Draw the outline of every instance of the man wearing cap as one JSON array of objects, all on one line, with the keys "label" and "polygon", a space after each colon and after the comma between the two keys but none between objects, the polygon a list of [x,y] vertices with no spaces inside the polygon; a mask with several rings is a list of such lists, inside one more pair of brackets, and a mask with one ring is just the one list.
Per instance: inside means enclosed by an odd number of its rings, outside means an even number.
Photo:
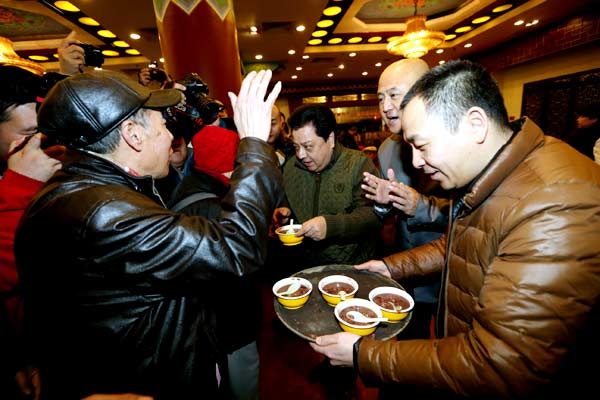
[{"label": "man wearing cap", "polygon": [[277,159],[266,142],[271,108],[281,88],[279,82],[264,101],[271,71],[251,72],[243,82],[238,96],[230,94],[236,124],[241,138],[229,192],[222,200],[224,212],[212,221],[201,217],[188,217],[168,211],[154,188],[154,179],[167,175],[172,137],[159,110],[181,102],[181,92],[172,89],[152,91],[117,73],[105,71],[81,74],[63,80],[52,89],[38,112],[38,124],[41,131],[72,148],[62,167],[35,196],[20,223],[15,240],[15,254],[25,293],[25,315],[28,331],[36,345],[33,353],[41,374],[45,398],[79,399],[93,393],[136,393],[150,395],[157,399],[222,398],[226,376],[222,353],[217,346],[212,315],[205,296],[208,285],[253,271],[264,262],[269,216],[283,195]]}]

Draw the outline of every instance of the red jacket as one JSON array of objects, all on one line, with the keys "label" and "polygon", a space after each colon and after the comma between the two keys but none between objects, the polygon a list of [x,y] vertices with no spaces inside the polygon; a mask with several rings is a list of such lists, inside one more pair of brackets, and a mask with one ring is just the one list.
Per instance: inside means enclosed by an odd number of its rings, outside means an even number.
[{"label": "red jacket", "polygon": [[17,286],[18,281],[13,248],[14,236],[18,222],[30,200],[44,183],[20,174],[9,169],[0,180],[0,299],[8,297],[4,302],[11,325],[18,330],[20,325],[21,303],[19,298],[9,293]]}]

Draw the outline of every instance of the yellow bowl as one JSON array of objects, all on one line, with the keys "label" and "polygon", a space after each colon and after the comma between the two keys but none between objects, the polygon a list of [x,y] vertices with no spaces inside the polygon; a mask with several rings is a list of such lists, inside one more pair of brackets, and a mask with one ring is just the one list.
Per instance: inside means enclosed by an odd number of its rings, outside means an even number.
[{"label": "yellow bowl", "polygon": [[[282,226],[276,229],[275,233],[278,235],[279,239],[283,244],[287,246],[291,246],[299,244],[303,241],[304,236],[296,236],[295,231],[299,230],[303,226],[299,224],[295,224],[293,225],[288,225]],[[291,228],[295,232],[290,232]]]},{"label": "yellow bowl", "polygon": [[353,289],[344,295],[344,300],[350,299],[354,297],[358,289],[358,285],[357,281],[347,276],[343,275],[330,275],[323,278],[319,281],[318,287],[321,294],[325,301],[331,306],[335,306],[341,302],[343,297],[338,294],[328,293],[323,289],[326,285],[337,282],[341,283],[345,283],[351,285]]},{"label": "yellow bowl", "polygon": [[[394,323],[404,319],[414,307],[414,299],[405,291],[396,287],[381,286],[383,287],[376,287],[369,292],[369,300],[379,307],[384,317],[388,318],[389,322]],[[386,307],[380,305],[375,301],[375,297],[384,294],[388,294],[400,296],[408,302],[408,307],[404,307],[399,311],[393,309],[391,304]]]},{"label": "yellow bowl", "polygon": [[337,320],[342,330],[362,336],[366,336],[372,334],[376,329],[379,323],[379,321],[369,323],[366,325],[359,325],[351,323],[342,318],[343,311],[349,308],[356,309],[356,307],[364,307],[374,312],[377,317],[382,317],[382,313],[378,306],[366,299],[354,298],[353,299],[349,299],[339,303],[335,306],[334,313]]},{"label": "yellow bowl", "polygon": [[[312,291],[312,286],[311,282],[306,279],[299,277],[288,277],[278,281],[273,285],[272,290],[274,295],[282,306],[287,309],[297,309],[303,306],[309,299],[310,295]],[[293,283],[294,281],[298,281],[302,286],[308,288],[308,291],[300,295],[296,296],[282,296],[277,293],[281,289]]]}]

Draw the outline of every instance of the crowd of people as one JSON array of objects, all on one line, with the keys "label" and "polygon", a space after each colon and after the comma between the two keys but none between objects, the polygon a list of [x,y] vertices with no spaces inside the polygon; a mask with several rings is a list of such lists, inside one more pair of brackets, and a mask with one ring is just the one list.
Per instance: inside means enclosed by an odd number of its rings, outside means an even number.
[{"label": "crowd of people", "polygon": [[[69,35],[58,49],[62,74],[48,93],[40,93],[40,77],[16,66],[0,66],[0,155],[2,159],[0,186],[0,300],[0,397],[47,399],[258,399],[260,361],[256,342],[260,328],[261,299],[255,279],[258,271],[271,271],[274,279],[316,265],[347,264],[397,280],[414,296],[416,306],[410,326],[393,340],[382,341],[345,332],[318,337],[310,346],[337,367],[350,369],[368,384],[381,388],[380,399],[403,396],[423,398],[537,398],[574,395],[593,389],[594,363],[598,356],[600,281],[600,167],[592,159],[599,148],[597,108],[581,109],[571,146],[542,132],[527,116],[510,123],[499,88],[483,66],[459,59],[431,69],[420,59],[405,59],[392,63],[381,73],[377,91],[381,116],[391,134],[379,147],[359,150],[360,136],[350,131],[354,145],[341,141],[334,113],[325,105],[307,104],[292,111],[287,119],[275,103],[282,85],[271,81],[272,71],[250,72],[237,94],[229,93],[232,117],[225,115],[224,99],[210,99],[208,87],[197,74],[155,83],[146,68],[135,79],[114,71],[86,71],[84,53],[74,35]],[[301,246],[283,247],[273,238],[274,229],[293,220],[302,226],[297,234],[305,237]],[[233,290],[245,299],[244,315],[233,323],[228,315],[235,299],[221,294]]]}]

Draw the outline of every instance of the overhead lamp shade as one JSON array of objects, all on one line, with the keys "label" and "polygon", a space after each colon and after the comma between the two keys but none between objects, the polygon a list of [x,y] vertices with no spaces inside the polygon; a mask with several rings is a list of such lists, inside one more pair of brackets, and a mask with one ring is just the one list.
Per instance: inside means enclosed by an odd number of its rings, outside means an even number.
[{"label": "overhead lamp shade", "polygon": [[387,48],[388,52],[395,55],[400,55],[406,58],[419,58],[425,55],[431,50],[441,46],[445,40],[445,34],[440,31],[428,31],[425,24],[426,17],[423,15],[416,15],[408,18],[406,22],[407,28],[404,34],[399,38],[388,43]]},{"label": "overhead lamp shade", "polygon": [[27,60],[22,58],[18,56],[14,50],[12,41],[4,37],[0,37],[0,65],[15,66],[25,69],[35,74],[40,76],[44,74],[45,70],[42,66],[32,61]]}]

